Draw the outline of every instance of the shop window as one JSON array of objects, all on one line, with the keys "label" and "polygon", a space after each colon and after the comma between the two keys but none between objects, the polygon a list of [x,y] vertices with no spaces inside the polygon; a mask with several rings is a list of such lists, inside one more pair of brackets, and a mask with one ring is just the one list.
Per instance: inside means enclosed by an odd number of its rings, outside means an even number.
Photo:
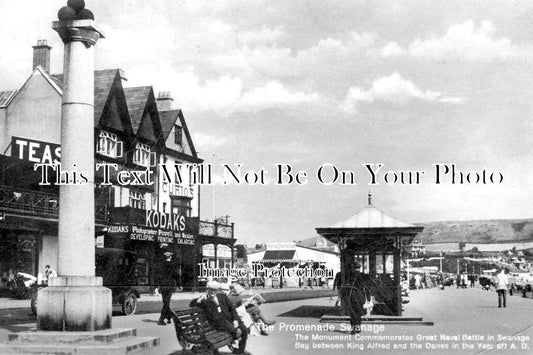
[{"label": "shop window", "polygon": [[129,204],[132,208],[141,209],[146,209],[145,193],[137,192],[139,191],[130,190],[129,197]]},{"label": "shop window", "polygon": [[190,217],[191,211],[191,199],[187,198],[178,198],[172,200],[172,210],[173,214],[182,215],[180,216]]},{"label": "shop window", "polygon": [[97,149],[97,153],[110,157],[115,158],[122,157],[122,142],[118,138],[116,134],[111,133],[104,131],[100,131]]},{"label": "shop window", "polygon": [[175,144],[180,145],[182,145],[182,127],[178,126],[180,125],[175,125]]},{"label": "shop window", "polygon": [[146,167],[151,166],[155,166],[155,153],[152,153],[150,148],[147,144],[137,143],[136,146],[133,161],[135,164],[140,165]]}]

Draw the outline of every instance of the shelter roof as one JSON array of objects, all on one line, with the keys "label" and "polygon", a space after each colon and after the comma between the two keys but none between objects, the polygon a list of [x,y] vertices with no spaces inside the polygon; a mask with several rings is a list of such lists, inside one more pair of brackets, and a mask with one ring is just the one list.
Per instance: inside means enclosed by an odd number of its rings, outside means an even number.
[{"label": "shelter roof", "polygon": [[382,228],[415,227],[415,226],[401,221],[386,214],[372,205],[367,205],[366,207],[354,215],[331,226],[330,228]]}]

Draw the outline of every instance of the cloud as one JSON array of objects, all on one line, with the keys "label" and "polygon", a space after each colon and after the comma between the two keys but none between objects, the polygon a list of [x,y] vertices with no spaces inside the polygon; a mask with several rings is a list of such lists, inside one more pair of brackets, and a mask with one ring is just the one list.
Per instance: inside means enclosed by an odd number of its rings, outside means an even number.
[{"label": "cloud", "polygon": [[129,79],[128,86],[154,85],[155,91],[171,91],[177,104],[188,112],[197,111],[213,110],[224,116],[238,111],[255,112],[265,108],[294,105],[316,101],[319,97],[318,93],[308,93],[288,89],[281,83],[273,81],[249,90],[244,89],[243,79],[236,77],[222,76],[215,79],[200,80],[192,66],[184,71],[178,71],[171,67],[156,65],[134,67],[126,73]]},{"label": "cloud", "polygon": [[265,107],[270,107],[282,105],[289,105],[312,102],[317,100],[320,96],[316,93],[309,94],[299,91],[288,91],[283,85],[278,82],[270,81],[265,85],[248,92],[243,95],[240,103],[246,108],[256,110]]},{"label": "cloud", "polygon": [[246,30],[237,31],[238,42],[242,44],[248,44],[246,45],[261,43],[273,43],[282,38],[285,33],[283,26],[277,26],[274,28],[263,26],[261,29],[252,31],[253,30]]},{"label": "cloud", "polygon": [[436,59],[436,60],[449,59],[465,60],[475,62],[480,62],[503,61],[513,58],[524,56],[532,49],[521,46],[512,43],[510,39],[504,37],[500,38],[496,38],[494,25],[489,21],[482,21],[480,26],[476,27],[473,21],[469,20],[461,24],[453,24],[442,37],[436,37],[425,39],[415,39],[405,50],[395,42],[388,43],[381,51],[382,57],[398,56],[408,54],[414,57]]},{"label": "cloud", "polygon": [[389,57],[403,55],[406,51],[400,47],[396,42],[389,42],[386,46],[381,49],[381,55],[384,57]]},{"label": "cloud", "polygon": [[207,151],[212,149],[217,148],[223,145],[228,141],[227,137],[218,135],[213,135],[205,133],[198,132],[192,134],[195,147],[200,151]]},{"label": "cloud", "polygon": [[453,103],[460,103],[465,99],[443,96],[441,93],[428,90],[424,91],[414,84],[412,81],[403,78],[395,71],[392,75],[380,78],[374,81],[371,87],[367,90],[361,88],[356,86],[350,88],[341,107],[344,111],[353,113],[357,111],[357,106],[361,103],[373,103],[376,101],[386,102],[398,105],[403,105],[410,101],[415,99],[430,102]]}]

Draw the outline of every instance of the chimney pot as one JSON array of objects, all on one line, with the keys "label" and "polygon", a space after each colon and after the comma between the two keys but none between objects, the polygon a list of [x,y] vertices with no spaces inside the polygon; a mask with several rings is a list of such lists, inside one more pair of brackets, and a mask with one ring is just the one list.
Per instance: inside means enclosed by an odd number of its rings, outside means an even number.
[{"label": "chimney pot", "polygon": [[47,44],[47,40],[43,39],[37,41],[37,44],[32,48],[34,49],[33,54],[33,69],[35,69],[39,64],[46,72],[50,72],[50,56],[52,47]]},{"label": "chimney pot", "polygon": [[162,111],[169,110],[173,109],[173,102],[174,100],[170,91],[163,91],[158,93],[157,102],[157,106],[159,111]]}]

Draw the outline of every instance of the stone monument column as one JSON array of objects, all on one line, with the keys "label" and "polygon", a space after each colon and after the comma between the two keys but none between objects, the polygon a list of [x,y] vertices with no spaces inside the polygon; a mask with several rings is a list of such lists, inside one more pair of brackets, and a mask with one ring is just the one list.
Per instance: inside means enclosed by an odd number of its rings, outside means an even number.
[{"label": "stone monument column", "polygon": [[[94,45],[103,35],[94,22],[94,16],[85,7],[84,1],[68,0],[68,6],[61,9],[58,14],[59,20],[52,23],[52,28],[57,31],[64,44],[63,92],[61,122],[61,170],[70,172],[69,177],[60,188],[58,240],[58,277],[49,280],[49,287],[39,290],[37,324],[38,330],[57,331],[93,331],[111,328],[112,302],[111,290],[102,287],[102,277],[95,277],[94,180],[94,156],[95,152],[94,135]],[[89,180],[80,179],[81,173]]]}]

